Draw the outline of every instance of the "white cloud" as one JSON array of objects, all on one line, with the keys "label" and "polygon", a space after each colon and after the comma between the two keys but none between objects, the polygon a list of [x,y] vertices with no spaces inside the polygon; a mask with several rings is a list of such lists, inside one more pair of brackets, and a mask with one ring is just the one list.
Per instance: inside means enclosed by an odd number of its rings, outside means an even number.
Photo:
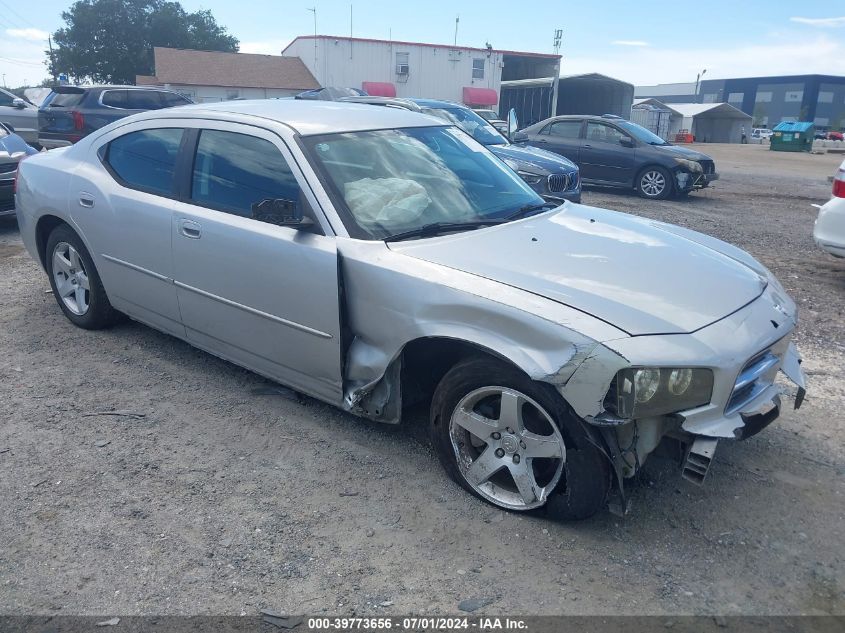
[{"label": "white cloud", "polygon": [[673,49],[662,49],[650,47],[633,48],[622,55],[612,52],[592,57],[564,56],[561,73],[567,75],[594,72],[605,74],[638,85],[651,85],[659,83],[694,82],[697,73],[706,67],[708,79],[817,73],[822,74],[845,75],[845,41],[820,35],[816,37],[775,44],[745,44],[705,48]]},{"label": "white cloud", "polygon": [[49,34],[45,31],[35,28],[10,28],[5,30],[8,36],[15,38],[33,41],[46,41]]},{"label": "white cloud", "polygon": [[810,26],[826,28],[830,28],[845,27],[845,16],[840,17],[818,18],[796,17],[790,17],[790,21]]},{"label": "white cloud", "polygon": [[647,47],[651,45],[647,42],[639,40],[617,40],[612,42],[613,45],[621,46],[640,47]]}]

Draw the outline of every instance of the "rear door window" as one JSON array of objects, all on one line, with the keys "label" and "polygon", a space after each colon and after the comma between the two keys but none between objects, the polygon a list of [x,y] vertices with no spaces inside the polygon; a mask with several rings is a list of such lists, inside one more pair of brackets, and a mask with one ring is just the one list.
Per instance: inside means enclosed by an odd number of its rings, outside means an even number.
[{"label": "rear door window", "polygon": [[224,212],[279,225],[281,216],[291,212],[304,203],[297,180],[278,148],[268,140],[233,132],[202,129],[197,148],[192,177],[191,199],[197,204]]},{"label": "rear door window", "polygon": [[110,142],[106,151],[105,162],[112,175],[125,186],[147,192],[170,196],[174,189],[174,176],[176,160],[183,133],[181,128],[165,128],[145,130],[130,133],[117,138]]},{"label": "rear door window", "polygon": [[582,122],[579,120],[566,120],[551,123],[546,129],[546,133],[552,136],[568,139],[579,139]]},{"label": "rear door window", "polygon": [[159,91],[141,90],[129,90],[127,93],[127,109],[140,110],[153,110],[162,108],[163,104],[159,96]]}]

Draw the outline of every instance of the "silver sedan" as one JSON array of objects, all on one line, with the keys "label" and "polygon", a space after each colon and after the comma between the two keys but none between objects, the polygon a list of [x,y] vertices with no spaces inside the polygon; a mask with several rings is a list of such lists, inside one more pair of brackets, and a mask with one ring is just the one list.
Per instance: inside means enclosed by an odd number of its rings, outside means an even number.
[{"label": "silver sedan", "polygon": [[525,512],[544,507],[561,518],[582,518],[608,506],[623,512],[627,506],[626,484],[661,441],[678,442],[686,449],[683,476],[700,483],[706,478],[718,440],[748,438],[775,420],[782,406],[774,376],[781,370],[798,385],[798,405],[805,385],[791,336],[796,323],[796,307],[770,272],[743,251],[712,238],[678,227],[568,202],[558,206],[544,202],[514,173],[463,131],[418,113],[354,104],[273,100],[232,102],[149,112],[114,122],[69,148],[37,155],[21,163],[16,209],[24,243],[47,272],[57,303],[72,324],[89,329],[104,328],[127,316],[309,395],[373,420],[398,424],[409,405],[429,405],[431,441],[448,474],[466,490],[501,508]]}]

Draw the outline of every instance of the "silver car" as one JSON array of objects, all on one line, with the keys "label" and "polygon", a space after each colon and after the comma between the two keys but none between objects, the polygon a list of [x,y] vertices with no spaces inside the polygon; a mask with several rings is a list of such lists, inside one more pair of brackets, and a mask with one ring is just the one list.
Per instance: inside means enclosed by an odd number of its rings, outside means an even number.
[{"label": "silver car", "polygon": [[126,315],[309,395],[366,418],[396,424],[410,405],[429,404],[432,445],[450,476],[466,490],[501,508],[523,512],[545,507],[556,516],[581,519],[607,506],[623,512],[628,505],[625,485],[663,438],[686,446],[683,475],[699,483],[706,477],[718,439],[746,439],[777,418],[781,404],[775,378],[780,369],[799,386],[796,405],[804,395],[804,380],[792,338],[797,308],[768,270],[743,251],[715,239],[679,227],[568,202],[558,206],[544,202],[516,174],[463,131],[420,113],[354,104],[270,100],[198,105],[133,115],[93,132],[74,146],[34,156],[20,165],[16,209],[25,246],[47,273],[58,305],[71,322],[88,330],[106,327]]}]

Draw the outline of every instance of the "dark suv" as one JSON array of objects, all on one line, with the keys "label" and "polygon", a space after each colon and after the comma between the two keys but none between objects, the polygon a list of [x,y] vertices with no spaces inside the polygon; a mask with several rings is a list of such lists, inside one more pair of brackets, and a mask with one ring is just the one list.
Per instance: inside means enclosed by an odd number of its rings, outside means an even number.
[{"label": "dark suv", "polygon": [[718,177],[713,159],[705,154],[680,146],[673,145],[643,127],[613,115],[593,116],[566,115],[550,118],[530,126],[514,135],[514,142],[528,142],[566,157],[579,166],[583,184],[632,188],[645,198],[662,199],[674,194],[683,195],[693,190],[706,187]]},{"label": "dark suv", "polygon": [[189,99],[173,91],[158,88],[126,86],[56,86],[41,105],[38,112],[39,142],[45,149],[71,145],[93,131],[121,118],[140,112],[177,106],[193,103]]}]

